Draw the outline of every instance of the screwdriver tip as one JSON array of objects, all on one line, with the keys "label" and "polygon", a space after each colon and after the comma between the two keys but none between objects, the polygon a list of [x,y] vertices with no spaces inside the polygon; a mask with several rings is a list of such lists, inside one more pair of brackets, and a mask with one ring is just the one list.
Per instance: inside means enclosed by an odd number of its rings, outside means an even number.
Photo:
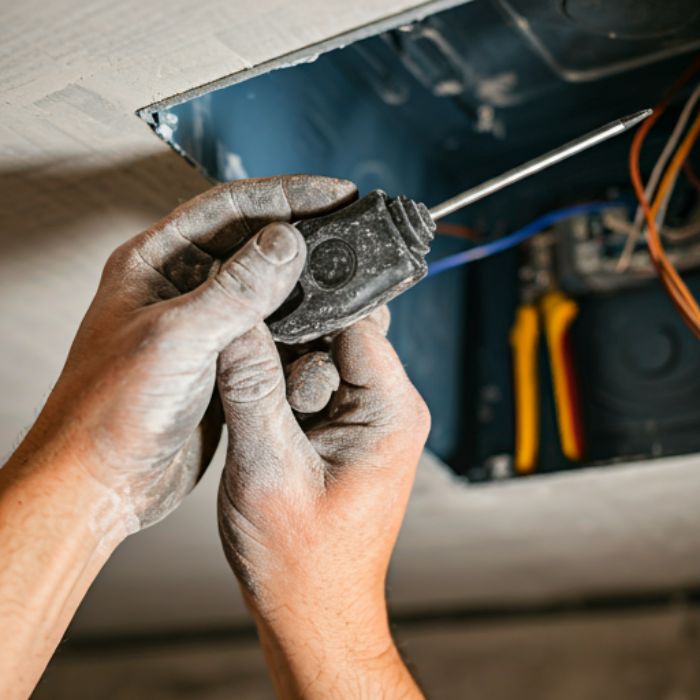
[{"label": "screwdriver tip", "polygon": [[650,116],[654,111],[651,109],[644,109],[622,118],[620,120],[625,129],[629,129],[633,127]]}]

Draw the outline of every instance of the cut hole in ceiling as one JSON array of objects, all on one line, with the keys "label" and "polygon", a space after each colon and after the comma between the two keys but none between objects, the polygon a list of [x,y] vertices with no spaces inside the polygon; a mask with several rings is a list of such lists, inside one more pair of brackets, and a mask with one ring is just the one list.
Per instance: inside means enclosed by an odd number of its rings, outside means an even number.
[{"label": "cut hole in ceiling", "polygon": [[[613,17],[607,25],[592,3],[553,0],[498,0],[463,4],[435,3],[232,77],[222,83],[140,110],[159,136],[216,182],[307,171],[354,180],[363,194],[378,187],[392,195],[404,194],[431,205],[612,119],[654,104],[686,63],[686,57],[659,60],[700,45],[698,19],[668,29],[661,40],[642,31],[632,38],[622,38]],[[431,409],[434,424],[428,445],[457,471],[477,479],[503,475],[503,457],[512,455],[514,439],[512,360],[508,339],[519,297],[519,254],[513,251],[427,281],[392,302],[391,337],[411,377]],[[666,310],[662,293],[657,288],[616,296],[613,306],[599,299],[582,307],[579,341],[587,377],[581,388],[591,443],[589,454],[599,461],[700,450],[697,396],[700,366],[681,322]],[[628,189],[625,139],[620,139],[464,210],[449,223],[462,234],[496,238],[554,208]],[[653,405],[641,406],[629,397],[648,395],[649,373],[624,363],[629,344],[602,344],[595,327],[615,327],[611,314],[633,315],[643,337],[673,336],[673,358],[655,368],[654,379],[660,394],[677,397],[660,414]],[[542,374],[540,472],[574,467],[562,457],[547,372]],[[438,236],[431,255],[437,258],[464,248],[464,240]],[[616,362],[628,371],[618,397],[613,383],[601,384]],[[658,314],[637,314],[641,303],[658,310]]]}]

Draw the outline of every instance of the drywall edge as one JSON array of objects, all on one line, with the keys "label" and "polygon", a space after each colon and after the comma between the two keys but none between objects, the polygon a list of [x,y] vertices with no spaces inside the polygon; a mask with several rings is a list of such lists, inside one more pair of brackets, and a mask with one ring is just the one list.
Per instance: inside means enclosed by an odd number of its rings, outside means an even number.
[{"label": "drywall edge", "polygon": [[431,0],[431,1],[331,37],[318,43],[312,44],[264,62],[153,103],[137,110],[136,114],[150,125],[154,126],[154,114],[203,95],[256,77],[278,69],[282,69],[303,63],[314,61],[321,55],[407,24],[422,20],[426,17],[474,1],[472,0]]}]

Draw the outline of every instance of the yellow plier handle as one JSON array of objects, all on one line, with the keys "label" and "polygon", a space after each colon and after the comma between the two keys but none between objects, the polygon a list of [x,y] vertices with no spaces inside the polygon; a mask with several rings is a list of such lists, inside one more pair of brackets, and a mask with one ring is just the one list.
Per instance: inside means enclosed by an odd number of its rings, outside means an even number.
[{"label": "yellow plier handle", "polygon": [[515,436],[514,467],[517,474],[529,474],[535,470],[539,453],[540,427],[540,412],[538,356],[540,313],[544,327],[552,377],[558,428],[562,452],[567,459],[577,461],[583,458],[583,442],[576,384],[574,376],[569,340],[570,327],[578,314],[578,305],[559,291],[549,291],[540,298],[538,307],[533,304],[522,304],[516,311],[515,321],[510,334],[510,341],[513,352],[514,399],[515,405]]},{"label": "yellow plier handle", "polygon": [[577,461],[583,458],[583,443],[577,387],[574,375],[569,337],[570,328],[578,313],[578,304],[559,291],[549,291],[542,296],[540,303],[547,342],[555,399],[557,419],[562,452],[569,460]]},{"label": "yellow plier handle", "polygon": [[539,326],[538,311],[534,304],[522,304],[516,311],[515,321],[510,334],[510,341],[513,353],[513,369],[515,412],[515,439],[514,466],[517,474],[528,474],[535,470],[539,449],[539,435],[540,429],[539,410],[538,363]]}]

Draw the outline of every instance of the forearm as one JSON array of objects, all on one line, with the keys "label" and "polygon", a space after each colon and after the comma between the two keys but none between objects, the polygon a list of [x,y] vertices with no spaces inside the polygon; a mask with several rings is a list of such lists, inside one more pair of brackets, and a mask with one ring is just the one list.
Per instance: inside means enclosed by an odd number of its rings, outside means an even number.
[{"label": "forearm", "polygon": [[48,445],[36,451],[23,447],[0,471],[0,628],[3,632],[0,659],[0,696],[4,698],[25,698],[29,696],[54,651],[83,596],[112,551],[125,534],[120,514],[107,491],[71,462],[68,451],[53,449]]},{"label": "forearm", "polygon": [[263,616],[253,608],[261,644],[279,697],[285,700],[312,700],[330,698],[361,700],[365,699],[420,700],[423,696],[403,661],[390,634],[385,607],[383,602],[370,611],[364,611],[358,615],[353,612],[346,618],[339,620],[321,609],[309,614],[298,612],[286,604],[273,614]]}]

